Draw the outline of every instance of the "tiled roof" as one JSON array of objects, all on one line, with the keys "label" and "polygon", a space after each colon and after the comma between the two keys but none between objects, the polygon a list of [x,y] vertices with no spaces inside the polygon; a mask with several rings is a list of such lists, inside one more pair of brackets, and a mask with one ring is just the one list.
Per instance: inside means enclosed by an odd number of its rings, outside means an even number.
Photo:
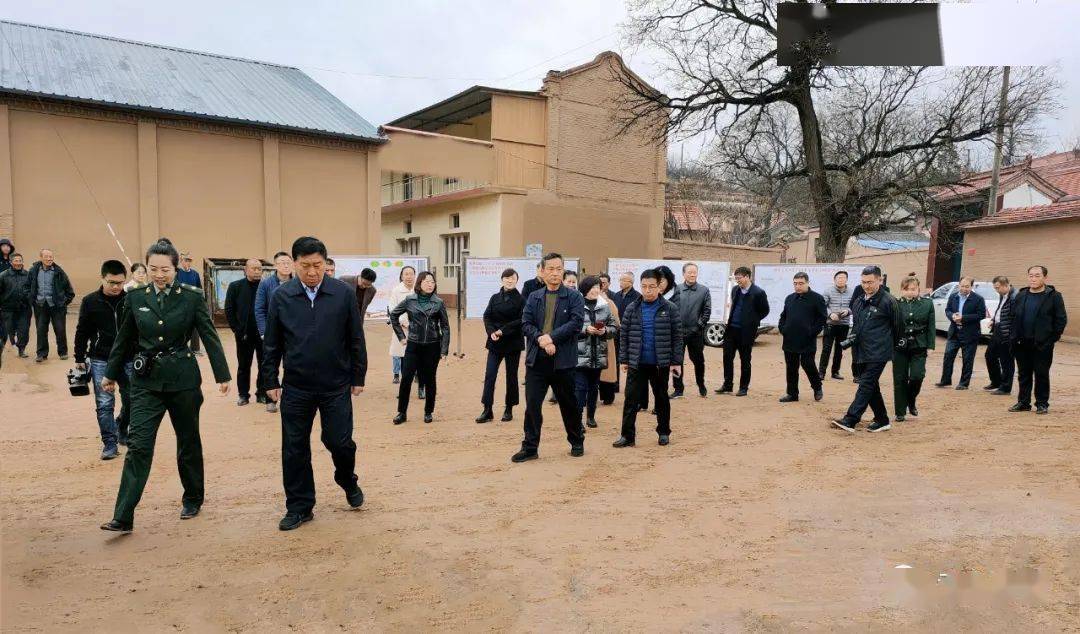
[{"label": "tiled roof", "polygon": [[1080,198],[1069,196],[1070,200],[1066,200],[1046,205],[1006,209],[960,226],[963,230],[1059,220],[1075,218],[1080,218]]},{"label": "tiled roof", "polygon": [[[1011,183],[1018,183],[1029,179],[1039,189],[1057,188],[1060,192],[1045,191],[1052,197],[1075,194],[1080,195],[1080,151],[1072,151],[1055,153],[1031,159],[1014,165],[1002,168],[999,179],[1002,192],[1007,191]],[[932,193],[939,202],[943,202],[980,195],[989,188],[992,175],[991,170],[974,174],[954,185],[935,188]]]},{"label": "tiled roof", "polygon": [[57,100],[244,125],[254,125],[345,139],[383,141],[375,127],[297,68],[45,27],[0,20],[0,94],[25,95]]},{"label": "tiled roof", "polygon": [[679,231],[709,231],[709,221],[704,211],[699,205],[692,203],[669,203],[666,210],[668,215],[673,218]]}]

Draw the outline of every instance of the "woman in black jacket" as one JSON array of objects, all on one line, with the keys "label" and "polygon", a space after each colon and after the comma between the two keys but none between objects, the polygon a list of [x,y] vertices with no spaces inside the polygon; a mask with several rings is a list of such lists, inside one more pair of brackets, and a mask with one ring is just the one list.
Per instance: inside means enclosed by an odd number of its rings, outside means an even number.
[{"label": "woman in black jacket", "polygon": [[[418,274],[414,288],[415,292],[407,296],[389,315],[392,327],[399,341],[406,346],[403,361],[403,373],[399,389],[397,414],[393,420],[394,424],[406,423],[410,390],[414,376],[419,374],[425,389],[425,406],[424,423],[431,423],[436,399],[436,374],[439,361],[448,355],[450,339],[450,329],[445,304],[437,294],[437,287],[434,276],[429,270]],[[399,317],[404,314],[408,315],[409,327],[407,337],[399,322]]]},{"label": "woman in black jacket", "polygon": [[521,328],[521,317],[524,306],[524,299],[516,287],[519,278],[516,270],[509,268],[501,273],[502,288],[489,299],[483,318],[487,339],[485,345],[488,352],[482,397],[483,412],[474,421],[479,424],[490,422],[493,418],[493,406],[496,380],[500,363],[505,365],[505,380],[506,386],[505,407],[501,422],[512,421],[512,408],[519,403],[518,371],[521,352],[524,348],[524,340]]}]

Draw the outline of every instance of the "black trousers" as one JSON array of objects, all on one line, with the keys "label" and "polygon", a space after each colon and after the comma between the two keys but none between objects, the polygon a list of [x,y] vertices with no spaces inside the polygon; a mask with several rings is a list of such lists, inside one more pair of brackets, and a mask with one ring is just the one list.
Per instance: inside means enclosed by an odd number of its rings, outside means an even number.
[{"label": "black trousers", "polygon": [[843,353],[840,343],[846,339],[850,330],[850,326],[846,324],[831,324],[824,327],[822,349],[818,365],[819,375],[825,376],[829,363],[830,354],[832,355],[831,374],[839,374]]},{"label": "black trousers", "polygon": [[492,350],[488,350],[483,389],[481,401],[485,409],[492,409],[494,401],[495,385],[500,364],[505,366],[505,407],[517,406],[519,402],[518,370],[521,352],[517,350],[503,352]]},{"label": "black trousers", "polygon": [[737,352],[740,359],[740,372],[739,385],[740,389],[747,389],[750,383],[751,375],[751,359],[753,344],[752,338],[748,341],[743,340],[741,329],[733,326],[726,331],[724,341],[723,368],[724,372],[723,385],[730,388],[733,384],[734,374],[734,359]]},{"label": "black trousers", "polygon": [[984,355],[990,384],[997,385],[999,389],[1007,392],[1012,390],[1015,365],[1013,355],[1011,342],[1003,337],[993,336],[986,348]]},{"label": "black trousers", "polygon": [[56,341],[57,353],[61,356],[66,356],[68,352],[68,346],[66,334],[66,318],[67,308],[63,306],[50,306],[46,304],[38,304],[34,303],[33,308],[36,326],[37,356],[42,357],[48,357],[49,352],[48,331],[51,324]]},{"label": "black trousers", "polygon": [[402,363],[402,374],[398,396],[398,412],[407,413],[411,388],[414,377],[419,377],[420,384],[425,388],[425,414],[430,414],[434,412],[436,397],[436,375],[441,356],[441,342],[435,342],[422,344],[408,341]]},{"label": "black trousers", "polygon": [[[705,365],[704,350],[705,342],[703,333],[698,332],[696,333],[689,333],[684,339],[684,349],[687,353],[694,367],[696,383],[700,390],[705,390]],[[682,393],[684,390],[684,372],[678,376],[673,378],[673,388],[676,393]]]},{"label": "black trousers", "polygon": [[250,395],[251,371],[251,364],[254,356],[257,363],[256,388],[256,395],[258,399],[265,395],[262,368],[263,351],[262,342],[256,331],[247,335],[242,339],[238,338],[236,342],[236,349],[238,365],[236,376],[238,395],[249,399]]},{"label": "black trousers", "polygon": [[529,452],[536,452],[539,445],[543,420],[542,411],[548,388],[552,389],[557,400],[568,441],[571,446],[584,446],[584,431],[574,389],[574,380],[575,368],[555,369],[553,358],[538,350],[534,365],[526,367],[525,378],[525,388],[526,408],[524,420],[524,438],[522,442],[522,450]]},{"label": "black trousers", "polygon": [[1021,341],[1016,343],[1013,349],[1017,366],[1018,394],[1018,403],[1025,405],[1031,405],[1032,385],[1034,381],[1035,406],[1048,406],[1050,391],[1050,371],[1053,361],[1054,346],[1052,344],[1042,349],[1036,348],[1034,343],[1029,341]]},{"label": "black trousers", "polygon": [[962,366],[960,378],[958,385],[969,385],[974,366],[975,358],[977,352],[978,340],[967,342],[954,338],[948,338],[946,345],[943,361],[941,382],[945,384],[951,384],[954,364],[958,352],[962,353]]},{"label": "black trousers", "polygon": [[812,389],[816,391],[822,389],[822,383],[821,376],[814,364],[816,350],[803,353],[784,351],[786,374],[786,393],[791,396],[798,397],[799,393],[799,379],[798,374],[800,365],[809,380]]},{"label": "black trousers", "polygon": [[889,417],[880,388],[879,379],[885,368],[887,362],[872,362],[870,363],[856,363],[855,368],[858,378],[858,386],[853,400],[844,418],[845,422],[856,424],[860,421],[868,406],[872,410],[875,422],[889,422]]},{"label": "black trousers", "polygon": [[667,435],[671,434],[670,423],[670,403],[667,391],[667,376],[670,372],[669,366],[641,365],[636,368],[629,368],[627,374],[621,434],[625,439],[633,441],[636,437],[636,420],[640,404],[647,396],[650,386],[653,394],[657,419],[656,432],[660,435]]},{"label": "black trousers", "polygon": [[[28,308],[17,310],[6,310],[0,311],[0,320],[2,320],[3,331],[6,333],[6,339],[20,351],[24,351],[28,344],[29,340],[29,329],[31,317],[31,310]],[[4,342],[0,342],[0,347],[2,347]]]},{"label": "black trousers", "polygon": [[283,477],[287,511],[304,514],[312,510],[316,501],[314,480],[312,471],[310,437],[316,412],[320,414],[321,438],[323,444],[331,454],[335,469],[334,480],[348,493],[358,485],[355,470],[356,446],[352,438],[353,418],[351,391],[349,387],[333,392],[309,392],[285,385],[283,389],[280,408],[282,423],[282,455]]}]

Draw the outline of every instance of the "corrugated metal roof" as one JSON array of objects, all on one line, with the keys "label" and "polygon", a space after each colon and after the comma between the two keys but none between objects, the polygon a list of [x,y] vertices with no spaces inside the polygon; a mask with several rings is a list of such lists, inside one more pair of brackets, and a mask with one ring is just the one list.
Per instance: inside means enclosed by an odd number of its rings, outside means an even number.
[{"label": "corrugated metal roof", "polygon": [[334,137],[383,141],[375,127],[297,68],[21,23],[0,20],[0,92],[36,95],[41,97],[233,123],[263,126]]},{"label": "corrugated metal roof", "polygon": [[875,231],[856,235],[856,240],[860,245],[869,248],[892,250],[927,248],[929,244],[929,237],[924,234],[914,231]]}]

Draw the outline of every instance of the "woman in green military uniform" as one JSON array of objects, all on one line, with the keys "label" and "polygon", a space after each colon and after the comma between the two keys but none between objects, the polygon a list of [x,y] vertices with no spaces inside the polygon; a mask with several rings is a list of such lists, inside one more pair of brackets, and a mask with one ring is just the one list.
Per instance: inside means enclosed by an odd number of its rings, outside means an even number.
[{"label": "woman in green military uniform", "polygon": [[913,272],[901,282],[901,296],[897,302],[901,326],[893,361],[893,374],[895,419],[899,422],[905,421],[906,415],[918,416],[916,401],[926,374],[926,362],[928,351],[934,349],[936,340],[933,302],[928,298],[920,297],[920,282]]},{"label": "woman in green military uniform", "polygon": [[175,282],[178,252],[166,238],[149,247],[145,257],[151,284],[134,288],[126,297],[122,319],[101,386],[111,392],[126,360],[135,357],[135,371],[131,381],[131,402],[128,445],[113,519],[100,527],[107,531],[129,532],[133,529],[134,512],[143,492],[150,470],[158,428],[165,413],[169,414],[176,435],[178,468],[184,491],[180,519],[188,519],[198,514],[204,497],[203,457],[199,428],[199,412],[203,400],[198,362],[188,345],[188,336],[194,328],[200,335],[221,393],[227,394],[231,378],[220,340],[214,327],[201,289]]}]

